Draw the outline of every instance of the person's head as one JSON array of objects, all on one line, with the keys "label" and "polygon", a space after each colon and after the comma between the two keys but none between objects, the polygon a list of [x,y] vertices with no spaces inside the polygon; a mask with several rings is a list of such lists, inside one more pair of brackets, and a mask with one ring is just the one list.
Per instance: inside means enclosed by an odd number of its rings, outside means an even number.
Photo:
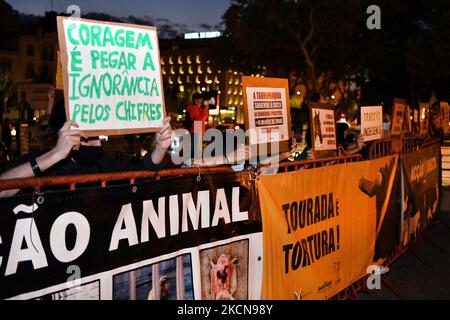
[{"label": "person's head", "polygon": [[160,299],[163,300],[169,300],[171,292],[171,289],[169,279],[168,280],[167,276],[162,276],[160,279]]},{"label": "person's head", "polygon": [[203,100],[204,102],[203,98],[202,94],[201,94],[197,92],[193,94],[192,99],[192,103],[200,107],[203,105]]}]

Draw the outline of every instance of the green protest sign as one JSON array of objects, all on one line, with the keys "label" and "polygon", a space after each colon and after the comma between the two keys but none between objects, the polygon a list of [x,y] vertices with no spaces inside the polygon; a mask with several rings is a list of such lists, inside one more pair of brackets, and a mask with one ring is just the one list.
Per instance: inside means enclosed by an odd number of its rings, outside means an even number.
[{"label": "green protest sign", "polygon": [[58,17],[58,30],[65,98],[66,113],[69,118],[77,123],[87,136],[136,133],[158,131],[162,125],[165,111],[157,30],[153,27],[62,17]]}]

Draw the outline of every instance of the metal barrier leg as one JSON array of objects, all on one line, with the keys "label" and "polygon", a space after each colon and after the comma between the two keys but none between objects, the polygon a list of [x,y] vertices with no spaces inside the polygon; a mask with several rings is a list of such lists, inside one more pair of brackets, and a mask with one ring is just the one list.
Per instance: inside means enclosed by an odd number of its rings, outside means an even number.
[{"label": "metal barrier leg", "polygon": [[357,282],[355,283],[351,286],[352,293],[353,295],[355,300],[359,300],[359,292],[360,290],[359,283]]}]

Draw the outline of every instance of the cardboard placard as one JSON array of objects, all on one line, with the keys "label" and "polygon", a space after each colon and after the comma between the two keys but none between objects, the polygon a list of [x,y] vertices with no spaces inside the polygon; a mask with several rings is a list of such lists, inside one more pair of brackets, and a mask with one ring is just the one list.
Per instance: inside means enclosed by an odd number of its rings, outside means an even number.
[{"label": "cardboard placard", "polygon": [[60,90],[64,90],[63,80],[62,73],[61,59],[59,50],[58,49],[56,53],[57,57],[56,64],[55,84],[55,89]]},{"label": "cardboard placard", "polygon": [[319,152],[318,155],[327,155],[333,153],[337,150],[336,127],[335,123],[334,106],[328,104],[318,103],[310,103],[309,107],[310,117],[310,123],[311,137],[312,149],[317,152]]},{"label": "cardboard placard", "polygon": [[382,106],[365,106],[361,108],[361,134],[364,138],[364,142],[382,139],[383,135],[383,128],[382,123],[383,117]]},{"label": "cardboard placard", "polygon": [[449,125],[450,119],[450,108],[448,102],[440,102],[440,106],[443,125],[443,130],[445,135],[449,135],[450,131],[450,123]]},{"label": "cardboard placard", "polygon": [[80,129],[88,136],[128,134],[158,131],[162,126],[166,113],[165,109],[157,32],[155,27],[62,17],[58,17],[57,21],[66,111],[67,118],[77,122]]},{"label": "cardboard placard", "polygon": [[419,111],[416,109],[414,109],[413,112],[413,122],[415,126],[417,126],[419,122]]},{"label": "cardboard placard", "polygon": [[393,136],[401,136],[403,127],[404,117],[406,106],[406,101],[402,99],[396,99],[398,98],[394,99],[392,118],[391,125],[391,130],[390,135]]},{"label": "cardboard placard", "polygon": [[419,126],[419,135],[420,137],[424,137],[428,135],[429,113],[429,103],[420,103],[420,107]]},{"label": "cardboard placard", "polygon": [[269,149],[271,143],[279,141],[279,152],[284,152],[289,150],[289,141],[291,134],[290,106],[289,95],[288,80],[276,78],[265,78],[242,76],[244,102],[245,120],[246,130],[250,129],[249,142],[250,145],[267,144]]}]

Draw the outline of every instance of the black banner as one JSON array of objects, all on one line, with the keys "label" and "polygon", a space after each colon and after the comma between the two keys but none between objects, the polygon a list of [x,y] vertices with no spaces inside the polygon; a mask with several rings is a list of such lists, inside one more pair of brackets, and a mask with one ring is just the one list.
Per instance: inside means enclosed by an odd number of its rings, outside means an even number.
[{"label": "black banner", "polygon": [[74,191],[53,191],[45,193],[40,197],[22,196],[0,200],[0,298],[7,298],[66,282],[69,276],[68,269],[74,265],[80,268],[82,277],[88,276],[183,249],[228,238],[262,231],[258,200],[250,173],[243,172],[234,174],[220,174],[202,175],[199,183],[195,176],[179,177],[115,187],[82,189]]}]

